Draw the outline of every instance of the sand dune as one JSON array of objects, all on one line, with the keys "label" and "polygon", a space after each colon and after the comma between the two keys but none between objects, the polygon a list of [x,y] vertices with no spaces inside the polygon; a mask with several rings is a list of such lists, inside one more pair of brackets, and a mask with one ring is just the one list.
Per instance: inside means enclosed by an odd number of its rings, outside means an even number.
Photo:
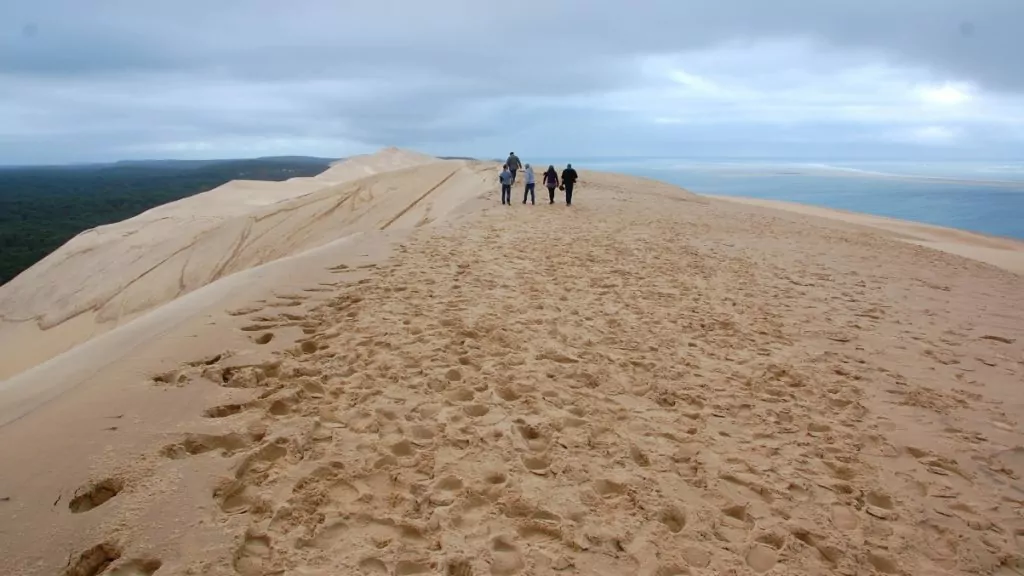
[{"label": "sand dune", "polygon": [[[678,574],[1020,574],[1024,459],[1019,387],[1024,373],[1024,293],[1021,276],[992,265],[907,242],[906,234],[795,211],[703,198],[657,182],[585,171],[575,205],[499,206],[494,165],[428,162],[340,185],[364,200],[330,227],[319,223],[342,194],[320,190],[285,201],[305,224],[295,226],[272,205],[257,209],[277,226],[249,217],[260,238],[215,279],[179,297],[169,289],[163,303],[0,386],[0,553],[10,574],[124,575],[575,574],[668,576]],[[224,219],[226,231],[200,227],[208,246],[234,247],[242,234],[235,219]],[[195,255],[211,271],[225,258]]]},{"label": "sand dune", "polygon": [[[478,190],[482,182],[479,170],[462,161],[425,161],[423,155],[387,149],[378,155],[353,158],[329,168],[320,178],[284,182],[234,181],[202,194],[157,207],[128,220],[84,232],[0,289],[0,349],[0,377],[10,376],[142,313],[227,275],[306,250],[358,232],[398,226],[420,226],[433,220]],[[61,329],[62,325],[83,314],[87,319]],[[382,169],[391,172],[385,180],[371,176]],[[423,166],[422,170],[408,171],[411,166]]]},{"label": "sand dune", "polygon": [[319,181],[336,183],[349,181],[384,172],[403,169],[439,161],[435,157],[408,150],[403,150],[391,147],[384,149],[376,153],[367,155],[358,155],[332,163],[330,168],[313,178]]}]

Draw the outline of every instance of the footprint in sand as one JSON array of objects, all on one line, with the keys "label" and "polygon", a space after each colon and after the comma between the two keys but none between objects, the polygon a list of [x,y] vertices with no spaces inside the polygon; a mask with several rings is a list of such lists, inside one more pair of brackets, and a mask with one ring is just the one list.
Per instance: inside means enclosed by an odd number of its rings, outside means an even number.
[{"label": "footprint in sand", "polygon": [[487,484],[497,486],[505,484],[507,482],[508,478],[507,474],[502,470],[493,470],[486,473],[483,477],[483,481]]},{"label": "footprint in sand", "polygon": [[885,574],[899,574],[901,571],[897,563],[887,555],[881,552],[867,552],[867,559],[871,566],[880,573]]},{"label": "footprint in sand", "polygon": [[238,309],[227,311],[227,314],[233,316],[240,316],[245,315],[254,314],[263,310],[263,306],[251,306]]},{"label": "footprint in sand", "polygon": [[715,533],[718,538],[724,541],[738,544],[747,541],[749,531],[754,525],[753,519],[748,512],[748,507],[746,504],[740,505],[738,504],[725,507],[721,511],[724,516],[715,528]]},{"label": "footprint in sand", "polygon": [[763,573],[772,569],[777,562],[778,556],[778,552],[774,549],[768,546],[761,544],[755,544],[748,551],[745,557],[745,561],[755,573]]},{"label": "footprint in sand", "polygon": [[485,405],[481,404],[471,404],[463,406],[463,411],[469,416],[474,418],[479,417],[485,416],[489,411],[489,407]]},{"label": "footprint in sand", "polygon": [[877,491],[871,491],[865,496],[865,500],[868,505],[866,509],[867,513],[877,518],[884,519],[890,518],[893,514],[895,507],[892,497],[887,494]]},{"label": "footprint in sand", "polygon": [[229,456],[248,447],[254,443],[262,439],[262,433],[254,434],[241,434],[235,432],[221,435],[203,434],[188,434],[183,440],[168,445],[161,449],[160,453],[164,456],[171,459],[181,459],[189,456],[193,456],[216,450],[222,450],[225,457]]},{"label": "footprint in sand", "polygon": [[121,557],[121,551],[119,547],[109,542],[105,542],[96,545],[82,552],[79,556],[68,564],[61,576],[95,576],[104,572],[110,565]]},{"label": "footprint in sand", "polygon": [[253,497],[250,491],[250,486],[244,482],[234,480],[226,482],[215,489],[213,493],[213,497],[222,511],[227,514],[231,515],[247,513],[253,505]]},{"label": "footprint in sand", "polygon": [[621,495],[626,492],[626,485],[609,479],[599,479],[594,482],[594,489],[602,498],[613,498]]},{"label": "footprint in sand", "polygon": [[273,553],[270,540],[267,536],[247,534],[242,544],[236,551],[234,561],[234,569],[242,576],[263,576],[267,571],[267,566]]},{"label": "footprint in sand", "polygon": [[675,506],[669,506],[661,511],[659,515],[658,520],[668,528],[671,533],[680,533],[686,525],[687,519],[685,513],[679,508]]},{"label": "footprint in sand", "polygon": [[427,574],[433,572],[433,565],[429,560],[423,559],[405,559],[400,561],[396,564],[395,571],[395,576],[411,576],[421,574]]},{"label": "footprint in sand", "polygon": [[517,392],[510,386],[499,386],[495,391],[498,397],[507,402],[514,402],[520,399],[521,395]]},{"label": "footprint in sand", "polygon": [[401,458],[412,457],[416,452],[416,446],[407,439],[402,439],[392,444],[389,448],[390,452],[395,456]]},{"label": "footprint in sand", "polygon": [[69,504],[69,508],[72,513],[81,513],[89,511],[102,505],[119,494],[124,489],[124,484],[120,479],[114,478],[109,478],[98,482],[92,483],[78,490]]},{"label": "footprint in sand", "polygon": [[456,558],[446,561],[444,576],[473,576],[474,572],[473,571],[471,562],[464,558]]},{"label": "footprint in sand", "polygon": [[276,328],[279,326],[275,323],[254,323],[256,324],[251,324],[241,327],[240,330],[244,332],[262,332],[268,330],[272,328]]},{"label": "footprint in sand", "polygon": [[492,540],[491,545],[491,574],[495,576],[509,576],[520,573],[525,567],[525,563],[517,545],[509,536],[499,535]]},{"label": "footprint in sand", "polygon": [[453,402],[465,402],[473,400],[475,394],[471,388],[457,388],[446,393],[446,397]]},{"label": "footprint in sand", "polygon": [[855,512],[848,507],[838,504],[834,504],[831,509],[831,518],[834,525],[840,530],[847,531],[854,530],[859,525],[859,520]]},{"label": "footprint in sand", "polygon": [[681,553],[687,564],[696,568],[706,568],[710,563],[711,559],[711,555],[705,548],[697,546],[686,546],[682,548]]},{"label": "footprint in sand", "polygon": [[302,341],[298,348],[295,352],[299,354],[306,355],[316,353],[319,349],[319,344],[312,340],[306,340]]},{"label": "footprint in sand", "polygon": [[234,404],[226,404],[204,409],[203,416],[207,418],[223,418],[240,413],[244,408],[243,404],[232,403]]},{"label": "footprint in sand", "polygon": [[377,558],[367,558],[360,561],[358,566],[361,573],[369,575],[385,575],[390,574],[386,564],[381,560]]},{"label": "footprint in sand", "polygon": [[155,559],[134,559],[119,565],[109,572],[107,576],[150,576],[159,570],[162,565],[162,561]]},{"label": "footprint in sand", "polygon": [[516,430],[520,436],[527,444],[528,449],[535,452],[543,452],[547,450],[550,445],[550,440],[545,434],[541,428],[525,423],[520,423],[515,426]]},{"label": "footprint in sand", "polygon": [[430,496],[430,502],[436,506],[448,506],[452,504],[462,491],[464,484],[462,479],[457,476],[446,476],[435,483],[433,490]]},{"label": "footprint in sand", "polygon": [[523,465],[532,473],[539,475],[545,475],[549,472],[550,463],[549,459],[543,455],[535,456],[528,456],[524,455],[522,458]]},{"label": "footprint in sand", "polygon": [[642,451],[637,445],[630,445],[630,458],[639,466],[644,468],[649,467],[651,463],[649,458],[644,451]]}]

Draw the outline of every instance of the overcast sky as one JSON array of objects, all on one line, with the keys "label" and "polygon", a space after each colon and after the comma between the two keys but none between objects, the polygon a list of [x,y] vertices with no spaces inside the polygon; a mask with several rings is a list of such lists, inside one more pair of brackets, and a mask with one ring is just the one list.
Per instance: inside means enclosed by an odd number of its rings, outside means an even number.
[{"label": "overcast sky", "polygon": [[0,4],[0,164],[95,161],[135,158],[211,158],[298,154],[338,157],[393,145],[442,154],[500,157],[513,149],[522,156],[766,156],[846,158],[1019,158],[1024,149],[1024,0],[428,0],[173,0],[6,0]]}]

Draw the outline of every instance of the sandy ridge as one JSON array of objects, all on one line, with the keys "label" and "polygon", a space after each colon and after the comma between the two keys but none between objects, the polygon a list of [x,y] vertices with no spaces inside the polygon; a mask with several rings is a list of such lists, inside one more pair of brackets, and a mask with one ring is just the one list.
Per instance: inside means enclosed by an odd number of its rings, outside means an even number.
[{"label": "sandy ridge", "polygon": [[[1021,569],[1019,483],[1024,471],[1018,387],[1024,368],[1021,276],[983,263],[908,243],[886,231],[798,214],[696,197],[670,186],[616,175],[585,173],[576,206],[497,207],[490,165],[446,217],[418,227],[423,213],[402,215],[403,226],[364,233],[351,244],[332,244],[222,279],[244,278],[249,290],[208,299],[176,327],[142,338],[138,348],[40,409],[0,429],[0,499],[0,542],[14,574],[96,573],[145,574],[647,574],[1012,574]],[[398,245],[389,260],[384,244],[372,238],[387,233]],[[413,169],[419,182],[437,182],[425,166]]]},{"label": "sandy ridge", "polygon": [[[217,190],[160,207],[123,222],[84,232],[0,289],[0,366],[0,377],[9,376],[222,277],[343,238],[351,234],[397,226],[420,226],[444,215],[473,194],[482,181],[478,169],[463,161],[424,161],[421,155],[385,150],[380,157],[350,159],[358,168],[349,168],[343,163],[326,171],[324,183],[312,192],[303,187],[298,194],[290,183],[261,183],[263,198],[253,198],[250,188],[227,185]],[[381,164],[392,168],[385,179],[373,173],[349,182],[341,179]],[[83,314],[87,322],[67,324]],[[396,169],[404,159],[407,166]]]}]

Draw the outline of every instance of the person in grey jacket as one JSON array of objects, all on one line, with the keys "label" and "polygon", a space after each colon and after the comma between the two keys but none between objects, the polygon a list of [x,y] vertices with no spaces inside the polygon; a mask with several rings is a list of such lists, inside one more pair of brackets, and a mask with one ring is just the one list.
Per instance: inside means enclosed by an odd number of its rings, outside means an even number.
[{"label": "person in grey jacket", "polygon": [[499,180],[501,184],[501,189],[502,205],[511,205],[510,201],[511,195],[512,182],[513,174],[506,164],[499,176]]},{"label": "person in grey jacket", "polygon": [[535,174],[533,169],[528,162],[525,166],[524,174],[525,178],[525,186],[524,191],[523,204],[526,204],[528,195],[532,204],[535,204]]},{"label": "person in grey jacket", "polygon": [[514,186],[516,180],[516,176],[517,170],[522,169],[522,164],[519,158],[515,154],[514,152],[510,152],[510,154],[506,162],[506,165],[510,171],[512,177],[511,182]]}]

